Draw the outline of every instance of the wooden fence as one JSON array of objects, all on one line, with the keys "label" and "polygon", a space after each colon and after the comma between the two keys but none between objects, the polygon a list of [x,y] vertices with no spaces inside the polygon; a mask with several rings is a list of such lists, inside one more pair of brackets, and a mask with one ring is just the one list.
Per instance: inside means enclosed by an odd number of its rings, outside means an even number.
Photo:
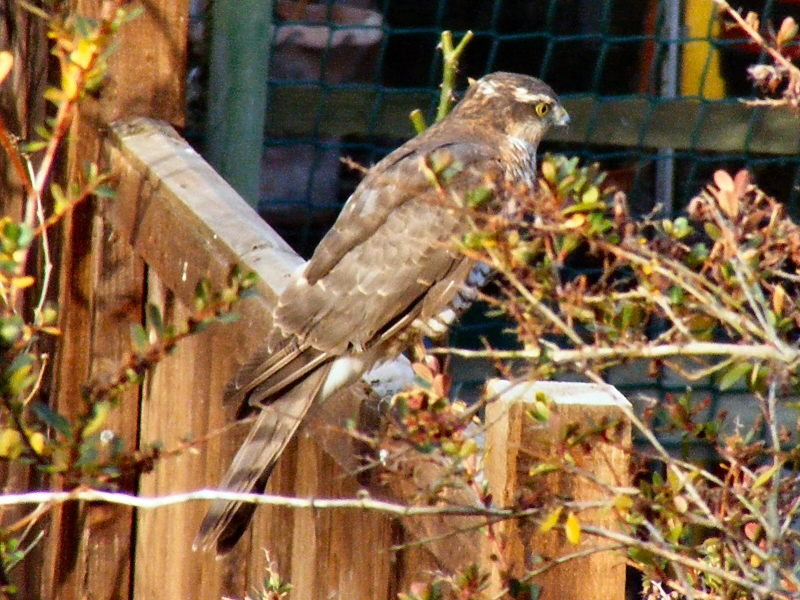
[{"label": "wooden fence", "polygon": [[[64,224],[60,250],[60,302],[65,335],[56,359],[52,393],[56,407],[68,415],[79,410],[82,383],[116,365],[130,347],[130,323],[143,322],[147,302],[160,306],[167,320],[180,321],[185,315],[201,276],[220,287],[235,263],[259,273],[261,296],[242,305],[243,320],[234,325],[215,328],[186,342],[156,369],[140,390],[129,393],[108,424],[134,450],[159,440],[167,448],[177,447],[188,436],[200,438],[219,430],[198,452],[185,452],[158,462],[154,470],[128,485],[128,491],[150,497],[213,487],[230,460],[242,432],[228,427],[236,407],[222,406],[221,389],[237,365],[261,344],[269,327],[270,306],[301,260],[166,122],[181,126],[187,0],[148,0],[145,16],[124,34],[112,66],[112,79],[97,102],[87,104],[74,126],[68,169],[75,173],[85,161],[99,159],[118,172],[118,198],[101,206],[82,206]],[[54,510],[43,526],[45,537],[16,574],[21,598],[96,599],[217,599],[226,596],[242,598],[264,578],[265,548],[294,588],[292,598],[390,599],[426,570],[451,568],[488,555],[478,531],[395,552],[390,547],[442,531],[443,524],[429,521],[395,520],[376,512],[260,507],[251,532],[229,557],[218,561],[212,554],[192,552],[191,544],[206,505],[193,502],[147,512],[95,503],[69,503]],[[344,392],[284,454],[271,480],[269,492],[306,497],[354,497],[362,487],[348,472],[357,453],[335,433],[345,417],[358,416],[366,390]],[[512,502],[518,474],[526,469],[522,449],[538,435],[523,423],[522,399],[511,399],[512,409],[498,402],[486,442],[495,449],[490,479],[500,505]],[[621,557],[598,553],[547,581],[544,598],[623,598],[624,568]],[[517,573],[531,554],[533,534],[509,523],[502,532],[515,553],[512,567]],[[369,492],[400,500],[408,493],[402,476]],[[614,407],[563,408],[565,415],[588,414],[598,418]],[[9,478],[5,490],[29,488],[44,484],[21,476]],[[102,2],[85,0],[79,8],[88,14],[101,9]],[[627,456],[615,455],[613,459],[623,472]],[[552,540],[541,543],[559,553]]]}]

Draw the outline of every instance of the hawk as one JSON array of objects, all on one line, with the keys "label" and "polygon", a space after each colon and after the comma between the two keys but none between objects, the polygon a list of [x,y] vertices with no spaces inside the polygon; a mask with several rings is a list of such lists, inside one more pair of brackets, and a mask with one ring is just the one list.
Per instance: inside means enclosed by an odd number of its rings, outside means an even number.
[{"label": "hawk", "polygon": [[[273,316],[273,328],[264,348],[244,364],[225,390],[226,399],[256,411],[256,421],[219,487],[228,491],[262,493],[275,463],[312,405],[359,379],[376,364],[396,357],[421,336],[443,334],[475,297],[475,288],[485,283],[490,269],[463,257],[453,243],[470,230],[464,197],[490,182],[533,186],[536,175],[536,149],[548,127],[566,125],[570,118],[552,89],[540,80],[525,75],[497,72],[475,81],[449,115],[384,158],[370,169],[313,255],[279,297]],[[206,549],[215,544],[218,555],[228,552],[245,532],[256,505],[219,500],[212,502],[193,546]],[[437,168],[447,180],[446,186],[438,185]]]}]

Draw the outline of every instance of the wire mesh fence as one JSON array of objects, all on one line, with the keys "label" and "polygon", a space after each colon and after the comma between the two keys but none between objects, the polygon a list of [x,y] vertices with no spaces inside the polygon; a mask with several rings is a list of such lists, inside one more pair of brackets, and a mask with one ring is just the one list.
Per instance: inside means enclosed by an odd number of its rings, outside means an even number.
[{"label": "wire mesh fence", "polygon": [[[717,169],[749,168],[759,184],[797,215],[800,186],[800,121],[781,111],[745,106],[739,99],[755,95],[746,68],[764,59],[759,48],[749,43],[743,32],[721,14],[712,0],[452,0],[330,0],[318,2],[279,0],[273,3],[265,131],[257,208],[301,254],[308,256],[362,176],[339,162],[343,156],[367,166],[414,134],[408,114],[415,107],[427,112],[429,123],[438,97],[441,63],[437,47],[442,29],[452,30],[456,39],[467,30],[475,32],[460,64],[461,85],[490,71],[507,70],[538,76],[548,82],[561,96],[574,121],[569,131],[548,137],[541,150],[577,155],[586,161],[600,161],[616,185],[627,192],[634,210],[645,212],[660,204],[668,211],[679,211]],[[210,27],[206,4],[197,0],[192,14],[192,48],[188,86],[189,138],[203,149],[203,134],[218,125],[206,120]],[[741,0],[735,7],[759,12],[765,32],[789,15],[800,19],[800,0]],[[507,345],[514,341],[497,326],[488,329],[484,318],[471,314],[455,337],[458,344],[474,344],[486,334]],[[657,392],[684,388],[685,383],[655,379],[650,381]]]}]

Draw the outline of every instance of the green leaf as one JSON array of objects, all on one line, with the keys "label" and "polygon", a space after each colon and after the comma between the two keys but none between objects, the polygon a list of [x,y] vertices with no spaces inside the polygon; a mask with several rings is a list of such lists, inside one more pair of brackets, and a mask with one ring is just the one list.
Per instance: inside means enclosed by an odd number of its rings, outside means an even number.
[{"label": "green leaf", "polygon": [[98,186],[94,191],[94,196],[102,198],[116,198],[116,190],[107,186]]},{"label": "green leaf", "polygon": [[724,391],[730,388],[749,374],[753,368],[750,363],[745,362],[736,364],[723,373],[718,382],[719,390]]},{"label": "green leaf", "polygon": [[131,339],[137,350],[141,352],[146,350],[149,344],[148,336],[146,331],[142,325],[137,323],[131,325]]},{"label": "green leaf", "polygon": [[558,465],[547,463],[542,462],[537,464],[530,468],[529,473],[530,476],[537,476],[542,475],[553,472],[560,471],[561,467]]},{"label": "green leaf", "polygon": [[777,462],[768,469],[761,474],[755,481],[752,485],[751,489],[756,490],[762,487],[771,480],[777,471],[783,467],[782,462]]},{"label": "green leaf", "polygon": [[706,233],[712,240],[716,242],[720,239],[722,234],[720,229],[714,224],[707,221],[704,225],[704,229]]},{"label": "green leaf", "polygon": [[146,308],[148,321],[149,325],[156,331],[159,337],[163,337],[164,333],[164,325],[161,311],[160,311],[159,307],[152,303],[148,303]]},{"label": "green leaf", "polygon": [[486,202],[492,197],[492,189],[482,186],[468,191],[466,197],[468,206],[472,208],[478,208]]},{"label": "green leaf", "polygon": [[203,310],[208,307],[210,301],[211,291],[209,282],[205,279],[201,279],[198,283],[195,290],[195,308],[198,310]]},{"label": "green leaf", "polygon": [[96,444],[97,440],[94,438],[88,442],[81,444],[78,458],[73,465],[77,468],[82,468],[97,465],[99,455]]},{"label": "green leaf", "polygon": [[238,322],[241,318],[241,314],[234,312],[230,312],[228,313],[224,313],[217,316],[217,321],[221,323],[225,323],[227,324],[234,323]]},{"label": "green leaf", "polygon": [[41,124],[38,124],[34,127],[34,131],[41,137],[45,140],[49,140],[52,136],[51,131]]},{"label": "green leaf", "polygon": [[629,558],[634,562],[642,565],[651,566],[655,566],[655,559],[654,555],[650,552],[639,548],[628,548],[628,554]]},{"label": "green leaf", "polygon": [[87,438],[95,433],[104,425],[111,410],[111,402],[106,401],[95,403],[92,407],[92,413],[91,418],[83,428],[82,435],[84,439]]},{"label": "green leaf", "polygon": [[668,295],[672,304],[679,306],[683,303],[685,297],[685,293],[683,288],[677,286],[673,286],[668,290]]},{"label": "green leaf", "polygon": [[688,219],[685,217],[678,217],[673,223],[673,234],[675,238],[680,239],[684,238],[692,233],[693,229],[689,223]]},{"label": "green leaf", "polygon": [[10,346],[17,342],[22,335],[24,325],[22,321],[19,317],[14,316],[7,319],[0,320],[0,340],[5,346]]},{"label": "green leaf", "polygon": [[10,373],[8,376],[7,387],[9,393],[13,396],[19,396],[29,388],[36,382],[36,375],[32,373],[33,365],[31,363],[15,367],[13,370],[9,369]]},{"label": "green leaf", "polygon": [[68,419],[45,404],[40,402],[36,402],[32,404],[32,409],[38,418],[49,427],[56,431],[68,439],[72,439],[72,431],[70,423]]},{"label": "green leaf", "polygon": [[50,187],[50,192],[57,205],[62,204],[60,205],[68,204],[68,200],[65,195],[63,188],[57,183],[53,183]]},{"label": "green leaf", "polygon": [[581,203],[589,205],[597,203],[600,197],[600,193],[599,189],[595,186],[591,186],[588,190],[584,192],[581,198]]},{"label": "green leaf", "polygon": [[19,146],[20,152],[26,154],[32,154],[44,149],[48,145],[46,141],[33,141],[31,142],[21,143]]},{"label": "green leaf", "polygon": [[538,585],[534,583],[524,583],[524,584],[515,578],[511,578],[508,582],[508,594],[511,598],[529,600],[538,600],[541,594],[542,588]]}]

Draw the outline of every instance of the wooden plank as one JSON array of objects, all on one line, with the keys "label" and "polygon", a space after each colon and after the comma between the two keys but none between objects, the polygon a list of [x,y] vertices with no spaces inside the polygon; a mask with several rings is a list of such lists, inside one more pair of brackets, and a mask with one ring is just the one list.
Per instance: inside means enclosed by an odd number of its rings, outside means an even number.
[{"label": "wooden plank", "polygon": [[[124,27],[116,39],[119,45],[109,60],[109,78],[102,88],[99,96],[84,112],[84,117],[90,117],[96,127],[101,127],[118,119],[144,116],[161,119],[179,127],[184,125],[187,39],[189,14],[189,0],[137,0],[125,6],[129,10],[140,5],[145,11],[135,20]],[[105,0],[79,0],[77,13],[89,16],[100,15],[106,4]]]},{"label": "wooden plank", "polygon": [[[61,287],[62,327],[65,332],[57,358],[58,375],[57,380],[58,408],[66,414],[74,416],[83,411],[82,388],[88,380],[110,373],[130,349],[129,323],[141,321],[144,265],[118,238],[103,219],[83,209],[70,222],[70,235],[62,255]],[[44,584],[59,598],[81,598],[88,594],[98,598],[128,598],[133,512],[125,507],[87,506],[79,510],[75,504],[57,511],[52,529],[59,532],[60,544],[51,546],[53,577]],[[123,439],[128,450],[136,449],[138,433],[138,391],[134,389],[123,395],[119,408],[110,415],[107,426]]]},{"label": "wooden plank", "polygon": [[123,237],[159,276],[166,287],[175,293],[182,302],[191,304],[198,279],[206,276],[215,287],[225,282],[232,266],[239,263],[258,273],[263,283],[259,290],[263,296],[262,315],[268,314],[271,304],[286,284],[291,274],[303,261],[296,254],[187,143],[168,126],[150,119],[135,119],[112,126],[108,151],[120,174],[119,194],[128,201],[110,203],[107,213]]},{"label": "wooden plank", "polygon": [[[683,150],[739,153],[743,152],[794,155],[800,150],[800,126],[795,115],[786,110],[749,107],[738,101],[704,102],[691,98],[668,100],[642,97],[618,98],[566,97],[564,103],[572,118],[570,128],[553,130],[546,137],[550,141],[649,149],[668,147]],[[382,136],[404,140],[414,134],[408,115],[415,108],[427,109],[431,104],[431,93],[344,88],[323,90],[308,86],[278,86],[271,92],[268,131],[273,136],[307,137],[317,135],[345,135]]]},{"label": "wooden plank", "polygon": [[[65,332],[56,357],[55,407],[71,416],[83,410],[82,387],[105,361],[117,362],[129,347],[129,323],[142,321],[143,264],[87,202],[65,218],[59,260],[59,283],[60,325]],[[66,170],[73,181],[79,181],[86,164],[99,159],[103,125],[111,119],[138,114],[152,114],[182,125],[186,30],[188,22],[188,0],[155,0],[145,3],[143,15],[119,34],[119,47],[110,62],[109,79],[98,98],[87,99],[71,127]],[[49,531],[56,533],[48,541],[41,596],[62,598],[129,598],[133,512],[104,506],[69,504],[55,510]],[[138,393],[132,392],[108,424],[125,440],[135,444],[138,433]],[[98,17],[108,4],[101,0],[80,0],[75,8],[79,14]]]},{"label": "wooden plank", "polygon": [[[242,335],[233,335],[232,327],[216,328],[201,336],[195,336],[180,344],[175,353],[159,364],[145,385],[141,418],[141,442],[143,446],[158,442],[166,449],[178,448],[185,438],[199,438],[210,434],[208,441],[195,452],[182,452],[176,456],[157,462],[153,471],[140,477],[139,493],[148,497],[199,489],[207,486],[219,476],[223,461],[230,456],[235,436],[219,434],[228,421],[219,398],[236,360]],[[133,597],[138,598],[158,599],[186,598],[216,600],[225,595],[242,598],[248,590],[244,576],[247,566],[247,556],[238,561],[216,561],[212,554],[193,552],[191,545],[206,507],[200,502],[138,513]],[[161,309],[166,322],[182,322],[189,313],[151,270],[148,280],[148,300]]]},{"label": "wooden plank", "polygon": [[[588,449],[575,449],[577,463],[599,481],[611,485],[626,486],[629,474],[630,423],[625,420],[619,406],[628,401],[612,386],[576,383],[540,382],[512,385],[505,381],[493,380],[489,385],[489,393],[499,397],[486,408],[486,446],[492,450],[488,455],[485,470],[494,502],[501,507],[514,504],[532,464],[555,454],[567,427],[574,423],[584,424],[599,423],[606,419],[620,421],[620,444],[595,443]],[[622,600],[625,596],[625,555],[607,550],[566,562],[537,577],[536,581],[542,588],[541,600]],[[609,546],[608,541],[583,534],[581,543],[576,547],[567,542],[562,532],[555,530],[542,535],[533,524],[523,521],[508,521],[498,525],[495,532],[505,545],[505,556],[511,576],[519,577],[536,566],[531,560],[537,556],[557,558],[592,547]],[[589,480],[572,474],[554,473],[543,478],[541,492],[581,501],[608,499],[604,491]],[[529,417],[526,412],[538,393],[543,393],[555,403],[550,421],[543,424]],[[582,523],[614,529],[617,516],[611,511],[583,511],[579,516]],[[492,590],[495,594],[502,587],[497,569],[492,572]],[[484,557],[488,557],[494,549],[485,544]]]}]

